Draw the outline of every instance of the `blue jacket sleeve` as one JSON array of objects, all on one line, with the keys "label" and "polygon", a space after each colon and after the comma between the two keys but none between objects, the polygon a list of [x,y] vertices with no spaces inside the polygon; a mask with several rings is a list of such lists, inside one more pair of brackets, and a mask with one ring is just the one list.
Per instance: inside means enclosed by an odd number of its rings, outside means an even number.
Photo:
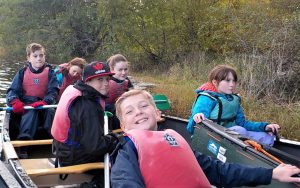
[{"label": "blue jacket sleeve", "polygon": [[237,114],[236,119],[236,124],[243,127],[247,130],[249,131],[264,132],[265,130],[266,125],[270,124],[266,122],[255,122],[246,120],[243,110],[240,104]]},{"label": "blue jacket sleeve", "polygon": [[51,68],[49,71],[49,78],[47,92],[43,100],[48,104],[54,104],[56,101],[56,99],[58,95],[59,90],[58,86],[58,82],[55,74],[53,70]]},{"label": "blue jacket sleeve", "polygon": [[127,142],[122,148],[117,151],[118,153],[111,170],[111,184],[113,188],[144,188],[145,186],[143,178],[140,171],[137,156],[133,149]]},{"label": "blue jacket sleeve", "polygon": [[229,163],[224,163],[218,160],[213,159],[209,157],[198,152],[194,152],[198,162],[211,184],[218,187],[228,187],[245,186],[249,186],[266,185],[271,183],[272,177],[272,169],[263,168],[259,167],[250,167],[237,164]]},{"label": "blue jacket sleeve", "polygon": [[190,116],[189,121],[187,127],[188,132],[192,134],[194,133],[194,127],[196,123],[194,122],[193,117],[195,114],[199,113],[203,113],[206,118],[209,118],[212,110],[215,107],[216,103],[216,102],[207,96],[200,95],[202,96],[199,96],[192,109],[192,115]]},{"label": "blue jacket sleeve", "polygon": [[23,92],[22,85],[24,73],[24,69],[20,69],[16,74],[14,77],[11,85],[7,91],[6,100],[8,105],[11,105],[11,103],[14,99],[19,98],[22,102],[22,98]]}]

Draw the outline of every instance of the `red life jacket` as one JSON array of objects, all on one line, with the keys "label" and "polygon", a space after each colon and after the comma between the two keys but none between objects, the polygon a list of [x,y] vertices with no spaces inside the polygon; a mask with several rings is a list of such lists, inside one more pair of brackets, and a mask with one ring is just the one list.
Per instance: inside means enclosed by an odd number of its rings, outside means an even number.
[{"label": "red life jacket", "polygon": [[[70,85],[72,85],[78,80],[80,80],[81,76],[75,77],[71,77],[68,73],[67,76],[62,76],[63,78],[62,84],[59,88],[58,100],[60,99],[62,94],[66,88]],[[64,68],[65,69],[66,69],[68,65],[68,63],[64,63],[64,64],[59,65],[58,71],[61,75]]]},{"label": "red life jacket", "polygon": [[105,100],[106,104],[114,104],[116,102],[117,98],[121,96],[122,94],[128,90],[128,82],[129,84],[128,80],[126,80],[122,81],[124,82],[118,83],[115,81],[111,79],[109,82],[109,92],[107,96],[109,97]]},{"label": "red life jacket", "polygon": [[81,91],[75,88],[71,85],[72,86],[67,87],[61,98],[61,99],[58,104],[57,107],[53,122],[52,124],[51,133],[54,139],[58,141],[63,143],[67,140],[68,136],[68,131],[70,127],[70,120],[68,114],[68,109],[73,100],[77,97],[82,95]]},{"label": "red life jacket", "polygon": [[64,91],[69,85],[73,85],[76,81],[80,79],[80,77],[74,78],[68,75],[67,76],[63,78],[63,82],[61,88],[60,86],[59,90],[60,88],[58,98],[59,100],[61,96]]},{"label": "red life jacket", "polygon": [[40,73],[36,74],[31,72],[28,66],[24,72],[24,74],[22,86],[24,91],[24,95],[27,96],[34,96],[43,99],[46,94],[48,85],[48,79],[49,67],[45,67],[43,71]]},{"label": "red life jacket", "polygon": [[[52,124],[51,133],[54,139],[60,142],[65,143],[68,137],[68,133],[70,126],[70,121],[68,113],[68,110],[70,105],[75,98],[79,96],[82,96],[82,92],[79,90],[73,87],[73,85],[71,85],[67,87],[65,91],[61,97],[61,99],[58,104],[57,107],[53,122]],[[102,107],[103,110],[105,106],[105,104],[104,100],[100,100],[100,104]]]},{"label": "red life jacket", "polygon": [[137,150],[140,169],[147,188],[166,187],[183,188],[181,187],[195,188],[197,187],[210,188],[211,186],[209,182],[197,161],[190,147],[183,137],[173,130],[169,129],[163,131],[134,130],[127,131],[125,135],[129,137],[133,142]]}]

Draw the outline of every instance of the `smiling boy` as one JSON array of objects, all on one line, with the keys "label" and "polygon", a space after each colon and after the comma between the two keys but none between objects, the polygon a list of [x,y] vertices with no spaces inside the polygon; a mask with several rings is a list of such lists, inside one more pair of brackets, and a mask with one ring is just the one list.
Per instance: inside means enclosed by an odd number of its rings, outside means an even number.
[{"label": "smiling boy", "polygon": [[258,168],[252,168],[236,164],[224,163],[201,154],[198,152],[193,152],[184,139],[177,133],[171,130],[157,131],[157,121],[159,117],[159,112],[156,108],[152,97],[148,92],[141,90],[131,90],[123,94],[116,102],[116,113],[121,123],[121,127],[125,134],[124,140],[112,154],[112,164],[111,181],[112,187],[206,187],[210,187],[210,184],[220,187],[229,187],[246,185],[251,186],[269,184],[272,178],[284,182],[299,182],[300,178],[294,178],[289,176],[300,172],[299,168],[289,165],[281,165],[274,169]]}]

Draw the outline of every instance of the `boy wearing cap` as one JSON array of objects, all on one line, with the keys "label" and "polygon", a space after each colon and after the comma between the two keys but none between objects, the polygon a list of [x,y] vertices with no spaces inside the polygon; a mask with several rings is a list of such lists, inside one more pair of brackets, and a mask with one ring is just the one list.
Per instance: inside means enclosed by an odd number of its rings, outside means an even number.
[{"label": "boy wearing cap", "polygon": [[61,100],[59,101],[52,126],[51,133],[54,139],[53,144],[55,153],[60,166],[65,166],[93,162],[103,161],[105,153],[112,151],[118,139],[111,134],[104,136],[103,126],[104,128],[104,100],[108,92],[108,83],[110,78],[113,73],[111,73],[107,64],[100,62],[93,62],[85,66],[83,71],[83,75],[82,79],[73,85],[68,86],[61,96]]},{"label": "boy wearing cap", "polygon": [[152,97],[148,92],[141,90],[131,90],[120,96],[116,103],[116,113],[120,121],[122,129],[125,133],[124,141],[120,143],[111,156],[112,161],[111,182],[112,187],[170,187],[175,188],[190,187],[211,187],[210,183],[218,187],[233,187],[246,185],[251,186],[270,184],[272,178],[282,182],[300,182],[300,178],[292,177],[291,176],[300,172],[300,169],[294,166],[283,164],[273,169],[254,167],[253,168],[241,165],[222,162],[203,155],[198,152],[193,152],[184,138],[174,131],[169,129],[162,131],[157,131],[157,121],[161,115],[156,107]]}]

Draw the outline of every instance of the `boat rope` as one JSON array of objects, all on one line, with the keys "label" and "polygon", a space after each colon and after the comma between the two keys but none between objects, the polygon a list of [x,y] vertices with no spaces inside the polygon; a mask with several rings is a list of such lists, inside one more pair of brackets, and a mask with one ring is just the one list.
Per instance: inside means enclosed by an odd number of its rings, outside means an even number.
[{"label": "boat rope", "polygon": [[279,163],[280,164],[284,164],[283,162],[274,156],[269,153],[265,150],[264,150],[260,144],[255,141],[251,140],[245,140],[244,143],[245,143],[252,146],[254,149],[262,153],[273,160]]}]

